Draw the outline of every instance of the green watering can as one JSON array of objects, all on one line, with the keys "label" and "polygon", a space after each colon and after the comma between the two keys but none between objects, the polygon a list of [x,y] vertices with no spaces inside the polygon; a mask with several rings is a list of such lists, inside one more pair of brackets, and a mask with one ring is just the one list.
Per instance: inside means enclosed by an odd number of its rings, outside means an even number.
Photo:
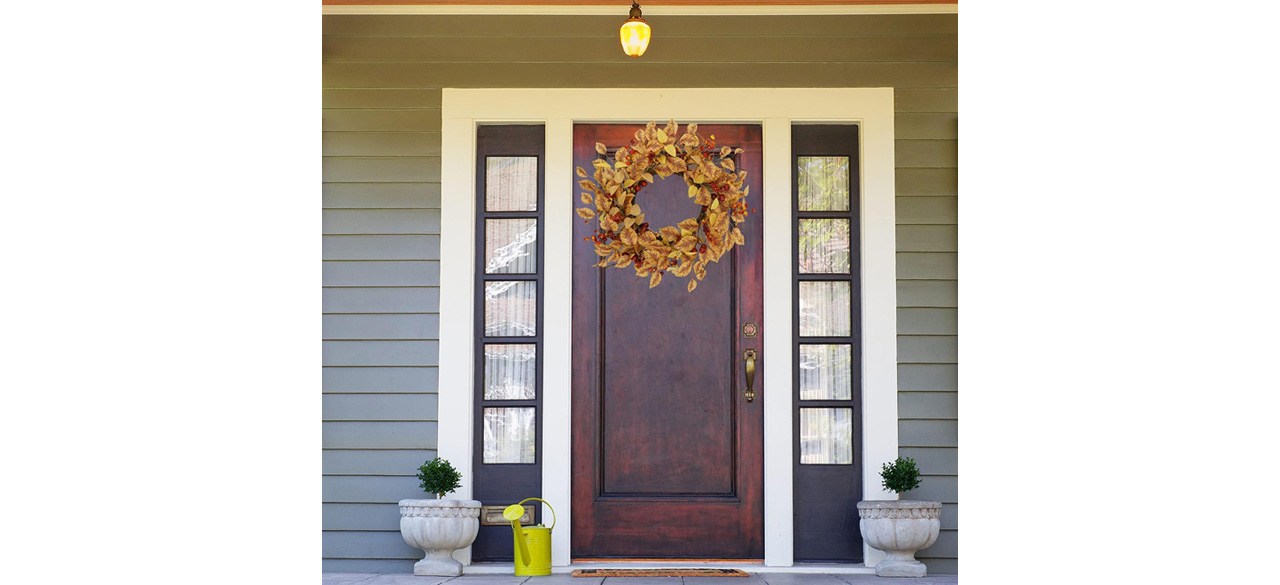
[{"label": "green watering can", "polygon": [[[503,512],[503,518],[511,522],[514,540],[514,575],[519,576],[543,576],[551,574],[551,531],[554,527],[556,519],[555,512],[549,503],[539,498],[531,497],[506,507]],[[540,525],[524,527],[519,522],[525,511],[523,504],[535,500],[547,505],[553,515],[553,521],[550,527]]]}]

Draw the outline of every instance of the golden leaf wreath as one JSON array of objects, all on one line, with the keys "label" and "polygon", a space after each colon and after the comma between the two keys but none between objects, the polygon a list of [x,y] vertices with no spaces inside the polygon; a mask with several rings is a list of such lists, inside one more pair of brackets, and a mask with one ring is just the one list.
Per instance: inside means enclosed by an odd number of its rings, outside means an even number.
[{"label": "golden leaf wreath", "polygon": [[[677,138],[678,126],[672,119],[664,129],[651,122],[636,132],[630,145],[617,148],[613,165],[603,157],[593,161],[594,173],[590,179],[583,168],[577,166],[582,203],[595,206],[578,208],[577,213],[586,221],[597,218],[597,233],[584,239],[594,242],[595,253],[602,259],[594,266],[624,268],[634,265],[637,276],[650,278],[649,288],[657,287],[666,271],[677,277],[696,276],[688,281],[687,290],[692,292],[705,276],[707,263],[716,262],[735,245],[744,245],[744,237],[738,226],[745,221],[748,211],[745,199],[749,187],[743,188],[747,172],[736,170],[732,155],[744,151],[724,146],[717,151],[714,134],[704,141],[698,134],[696,124],[688,125],[685,132]],[[688,196],[700,209],[698,215],[656,230],[650,229],[636,195],[655,180],[655,174],[660,179],[679,174],[688,186]],[[595,150],[601,155],[607,155],[606,147],[598,142]]]}]

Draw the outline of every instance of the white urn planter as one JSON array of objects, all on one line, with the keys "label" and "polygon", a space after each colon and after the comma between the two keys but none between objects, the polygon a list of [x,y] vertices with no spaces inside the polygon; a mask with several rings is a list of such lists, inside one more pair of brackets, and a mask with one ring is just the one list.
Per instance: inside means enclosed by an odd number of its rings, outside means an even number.
[{"label": "white urn planter", "polygon": [[898,500],[894,501],[862,501],[857,504],[860,521],[859,526],[865,542],[870,546],[886,553],[886,557],[875,566],[875,575],[882,577],[924,577],[927,573],[925,565],[914,558],[916,551],[930,547],[938,538],[940,527],[941,502],[932,501]]},{"label": "white urn planter", "polygon": [[481,502],[473,500],[431,499],[404,499],[399,502],[401,516],[400,529],[406,543],[425,552],[424,558],[414,564],[414,575],[457,576],[462,574],[462,564],[451,557],[454,551],[471,546],[478,532]]}]

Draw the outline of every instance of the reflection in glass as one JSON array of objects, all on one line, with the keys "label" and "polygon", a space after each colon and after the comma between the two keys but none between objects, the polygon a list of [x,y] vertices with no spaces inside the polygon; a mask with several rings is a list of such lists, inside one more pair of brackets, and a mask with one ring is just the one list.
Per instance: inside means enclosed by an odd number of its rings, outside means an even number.
[{"label": "reflection in glass", "polygon": [[535,463],[535,407],[518,407],[516,408],[484,408],[483,437],[483,463]]},{"label": "reflection in glass", "polygon": [[847,344],[799,344],[799,384],[801,400],[846,400],[851,398],[852,361],[851,356],[851,346]]},{"label": "reflection in glass", "polygon": [[800,464],[852,464],[853,445],[852,408],[800,408]]},{"label": "reflection in glass", "polygon": [[524,274],[537,272],[536,240],[537,236],[537,219],[490,219],[485,221],[485,234],[486,244],[485,257],[486,261],[485,272],[491,274],[519,273]]},{"label": "reflection in glass", "polygon": [[849,336],[851,330],[850,309],[850,281],[801,281],[799,285],[799,335],[804,336]]},{"label": "reflection in glass", "polygon": [[536,281],[492,281],[485,283],[484,317],[485,321],[485,335],[491,337],[514,336],[532,336],[536,334],[537,301],[536,296]]},{"label": "reflection in glass", "polygon": [[846,211],[850,209],[849,180],[849,158],[844,156],[828,157],[811,157],[799,156],[797,160],[798,200],[798,211]]},{"label": "reflection in glass", "polygon": [[486,211],[537,211],[537,157],[486,157],[485,199]]},{"label": "reflection in glass", "polygon": [[484,349],[484,400],[532,399],[536,398],[536,346],[532,344],[485,344]]},{"label": "reflection in glass", "polygon": [[850,270],[850,223],[848,219],[800,219],[798,223],[798,241],[799,269],[800,273],[835,273],[848,274]]}]

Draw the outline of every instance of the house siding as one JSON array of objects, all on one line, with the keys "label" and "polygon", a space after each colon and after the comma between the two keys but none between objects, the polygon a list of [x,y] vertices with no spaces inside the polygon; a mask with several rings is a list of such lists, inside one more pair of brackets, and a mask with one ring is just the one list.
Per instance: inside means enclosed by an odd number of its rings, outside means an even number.
[{"label": "house siding", "polygon": [[866,15],[795,17],[653,17],[654,42],[642,60],[626,58],[616,44],[619,18],[586,16],[325,16],[323,27],[323,322],[323,571],[410,571],[417,554],[400,539],[395,502],[418,492],[414,469],[436,450],[440,229],[441,87],[895,87],[896,147],[900,454],[917,458],[925,476],[923,485],[909,496],[943,501],[943,530],[936,544],[918,555],[935,574],[957,572],[958,512],[957,483],[957,20],[955,15]]}]

